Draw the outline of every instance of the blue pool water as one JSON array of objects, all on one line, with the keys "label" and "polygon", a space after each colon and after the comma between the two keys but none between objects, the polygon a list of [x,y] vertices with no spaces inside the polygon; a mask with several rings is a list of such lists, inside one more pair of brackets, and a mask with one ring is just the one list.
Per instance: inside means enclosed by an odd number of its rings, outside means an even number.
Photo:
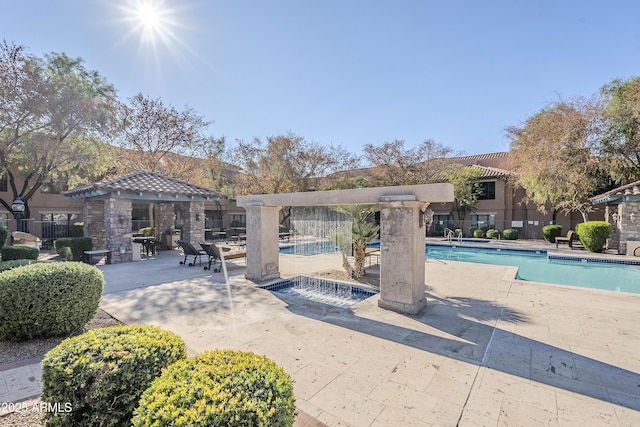
[{"label": "blue pool water", "polygon": [[560,284],[590,288],[635,293],[640,293],[640,262],[633,265],[612,262],[604,259],[584,257],[578,259],[553,255],[547,256],[546,251],[529,251],[502,249],[476,248],[453,246],[445,246],[428,244],[426,250],[427,259],[458,261],[498,265],[515,266],[519,268],[517,278],[521,280]]},{"label": "blue pool water", "polygon": [[280,247],[279,252],[283,254],[289,254],[307,256],[322,254],[327,253],[333,253],[338,251],[338,248],[331,242],[322,241],[318,242],[298,243]]}]

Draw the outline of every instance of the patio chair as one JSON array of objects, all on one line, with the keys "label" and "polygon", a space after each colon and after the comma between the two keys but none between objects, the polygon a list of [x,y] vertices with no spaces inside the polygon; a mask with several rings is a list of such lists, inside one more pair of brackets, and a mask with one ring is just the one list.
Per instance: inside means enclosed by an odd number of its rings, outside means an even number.
[{"label": "patio chair", "polygon": [[[188,242],[179,240],[176,242],[183,252],[185,257],[183,261],[180,261],[180,265],[187,265],[191,267],[195,265],[196,257],[199,261],[199,264],[202,264],[201,257],[207,255],[203,250],[198,250],[192,245]],[[190,255],[194,257],[193,262],[187,263],[187,259]]]},{"label": "patio chair", "polygon": [[573,230],[569,230],[566,236],[560,236],[555,238],[556,248],[558,248],[559,243],[567,243],[569,247],[569,248],[573,249],[573,241],[575,232]]},{"label": "patio chair", "polygon": [[[202,243],[201,242],[201,246],[207,255],[209,259],[208,265],[204,267],[204,270],[210,270],[213,263],[214,265],[213,273],[219,273],[223,263],[227,260],[245,258],[246,256],[246,251],[225,251],[225,248],[220,248],[214,244]],[[220,267],[215,267],[216,262],[220,264]]]}]

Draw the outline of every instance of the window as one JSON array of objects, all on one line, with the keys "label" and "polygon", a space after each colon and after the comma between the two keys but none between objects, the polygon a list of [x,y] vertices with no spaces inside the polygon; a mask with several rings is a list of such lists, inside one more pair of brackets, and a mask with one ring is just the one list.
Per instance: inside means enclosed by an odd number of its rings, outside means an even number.
[{"label": "window", "polygon": [[230,227],[234,227],[245,228],[246,226],[246,215],[244,214],[230,214]]},{"label": "window", "polygon": [[494,200],[495,198],[495,182],[481,182],[477,184],[479,184],[480,192],[478,198],[478,200]]},{"label": "window", "polygon": [[8,214],[6,213],[0,213],[0,227],[7,228],[8,228]]},{"label": "window", "polygon": [[495,228],[495,214],[471,214],[472,227],[482,229],[491,229]]}]

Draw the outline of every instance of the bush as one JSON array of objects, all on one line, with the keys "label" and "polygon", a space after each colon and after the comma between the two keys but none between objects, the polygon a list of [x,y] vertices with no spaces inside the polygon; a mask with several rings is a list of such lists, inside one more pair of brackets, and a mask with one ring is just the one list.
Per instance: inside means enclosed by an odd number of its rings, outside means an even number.
[{"label": "bush", "polygon": [[58,252],[57,252],[60,257],[67,261],[72,261],[73,259],[73,254],[70,247],[66,246],[62,246],[58,248]]},{"label": "bush", "polygon": [[2,227],[0,227],[0,248],[1,248],[6,244],[8,237],[8,231],[6,228]]},{"label": "bush", "polygon": [[132,422],[135,427],[160,425],[183,426],[292,426],[295,415],[295,399],[293,393],[292,379],[285,371],[268,358],[251,353],[227,350],[218,350],[201,353],[193,358],[180,361],[169,367],[143,394]]},{"label": "bush", "polygon": [[37,260],[39,254],[39,250],[37,248],[20,245],[13,245],[11,246],[5,246],[0,249],[0,255],[3,261],[14,260],[22,260],[26,259]]},{"label": "bush", "polygon": [[550,243],[555,243],[555,238],[558,237],[562,236],[562,226],[553,224],[542,227],[542,233],[544,237],[545,240]]},{"label": "bush", "polygon": [[92,242],[91,238],[87,237],[75,237],[71,238],[60,238],[54,241],[54,246],[56,253],[61,254],[62,247],[70,247],[72,254],[72,259],[78,261],[84,260],[84,251],[88,250],[92,250]]},{"label": "bush", "polygon": [[474,236],[475,231],[479,228],[475,227],[470,227],[468,231],[468,235],[471,237],[475,237]]},{"label": "bush", "polygon": [[489,239],[499,239],[501,235],[501,233],[499,230],[493,229],[489,229],[486,233],[486,237]]},{"label": "bush", "polygon": [[139,231],[138,232],[144,236],[142,237],[155,237],[155,228],[151,227],[146,227],[139,229]]},{"label": "bush", "polygon": [[95,316],[104,284],[103,274],[95,267],[73,262],[74,263],[37,263],[13,269],[0,274],[0,336],[16,340],[30,339],[35,337],[67,334],[79,329]]},{"label": "bush", "polygon": [[175,362],[186,357],[186,346],[182,339],[174,334],[154,326],[118,326],[96,329],[79,336],[67,339],[46,354],[42,362],[43,401],[54,404],[58,402],[69,402],[73,408],[67,413],[49,413],[48,426],[131,426],[130,421],[141,395],[161,373],[162,369]]},{"label": "bush", "polygon": [[611,226],[609,222],[603,221],[588,221],[590,222],[581,223],[576,226],[576,232],[578,235],[581,242],[586,249],[592,252],[603,252],[606,244],[606,240],[609,238],[611,231]]},{"label": "bush", "polygon": [[473,237],[476,238],[484,238],[485,236],[485,232],[481,229],[475,229],[473,233]]},{"label": "bush", "polygon": [[28,259],[20,259],[18,260],[0,261],[0,273],[9,270],[19,267],[39,262],[40,261],[36,261]]},{"label": "bush", "polygon": [[503,235],[504,239],[509,240],[517,240],[519,237],[519,233],[517,229],[506,229],[503,231]]},{"label": "bush", "polygon": [[84,223],[82,222],[75,222],[77,223],[73,223],[70,227],[70,233],[71,237],[83,237],[84,235]]}]

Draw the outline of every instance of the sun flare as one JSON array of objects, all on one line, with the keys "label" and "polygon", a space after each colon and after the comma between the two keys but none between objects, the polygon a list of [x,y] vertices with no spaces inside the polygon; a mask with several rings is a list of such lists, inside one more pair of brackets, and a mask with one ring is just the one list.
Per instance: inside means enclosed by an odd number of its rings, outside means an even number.
[{"label": "sun flare", "polygon": [[142,43],[156,44],[159,39],[164,40],[171,39],[171,34],[174,23],[172,19],[173,12],[165,5],[163,0],[133,0],[128,7],[123,7],[123,12],[125,16],[125,20],[132,24],[131,32],[139,34]]}]

